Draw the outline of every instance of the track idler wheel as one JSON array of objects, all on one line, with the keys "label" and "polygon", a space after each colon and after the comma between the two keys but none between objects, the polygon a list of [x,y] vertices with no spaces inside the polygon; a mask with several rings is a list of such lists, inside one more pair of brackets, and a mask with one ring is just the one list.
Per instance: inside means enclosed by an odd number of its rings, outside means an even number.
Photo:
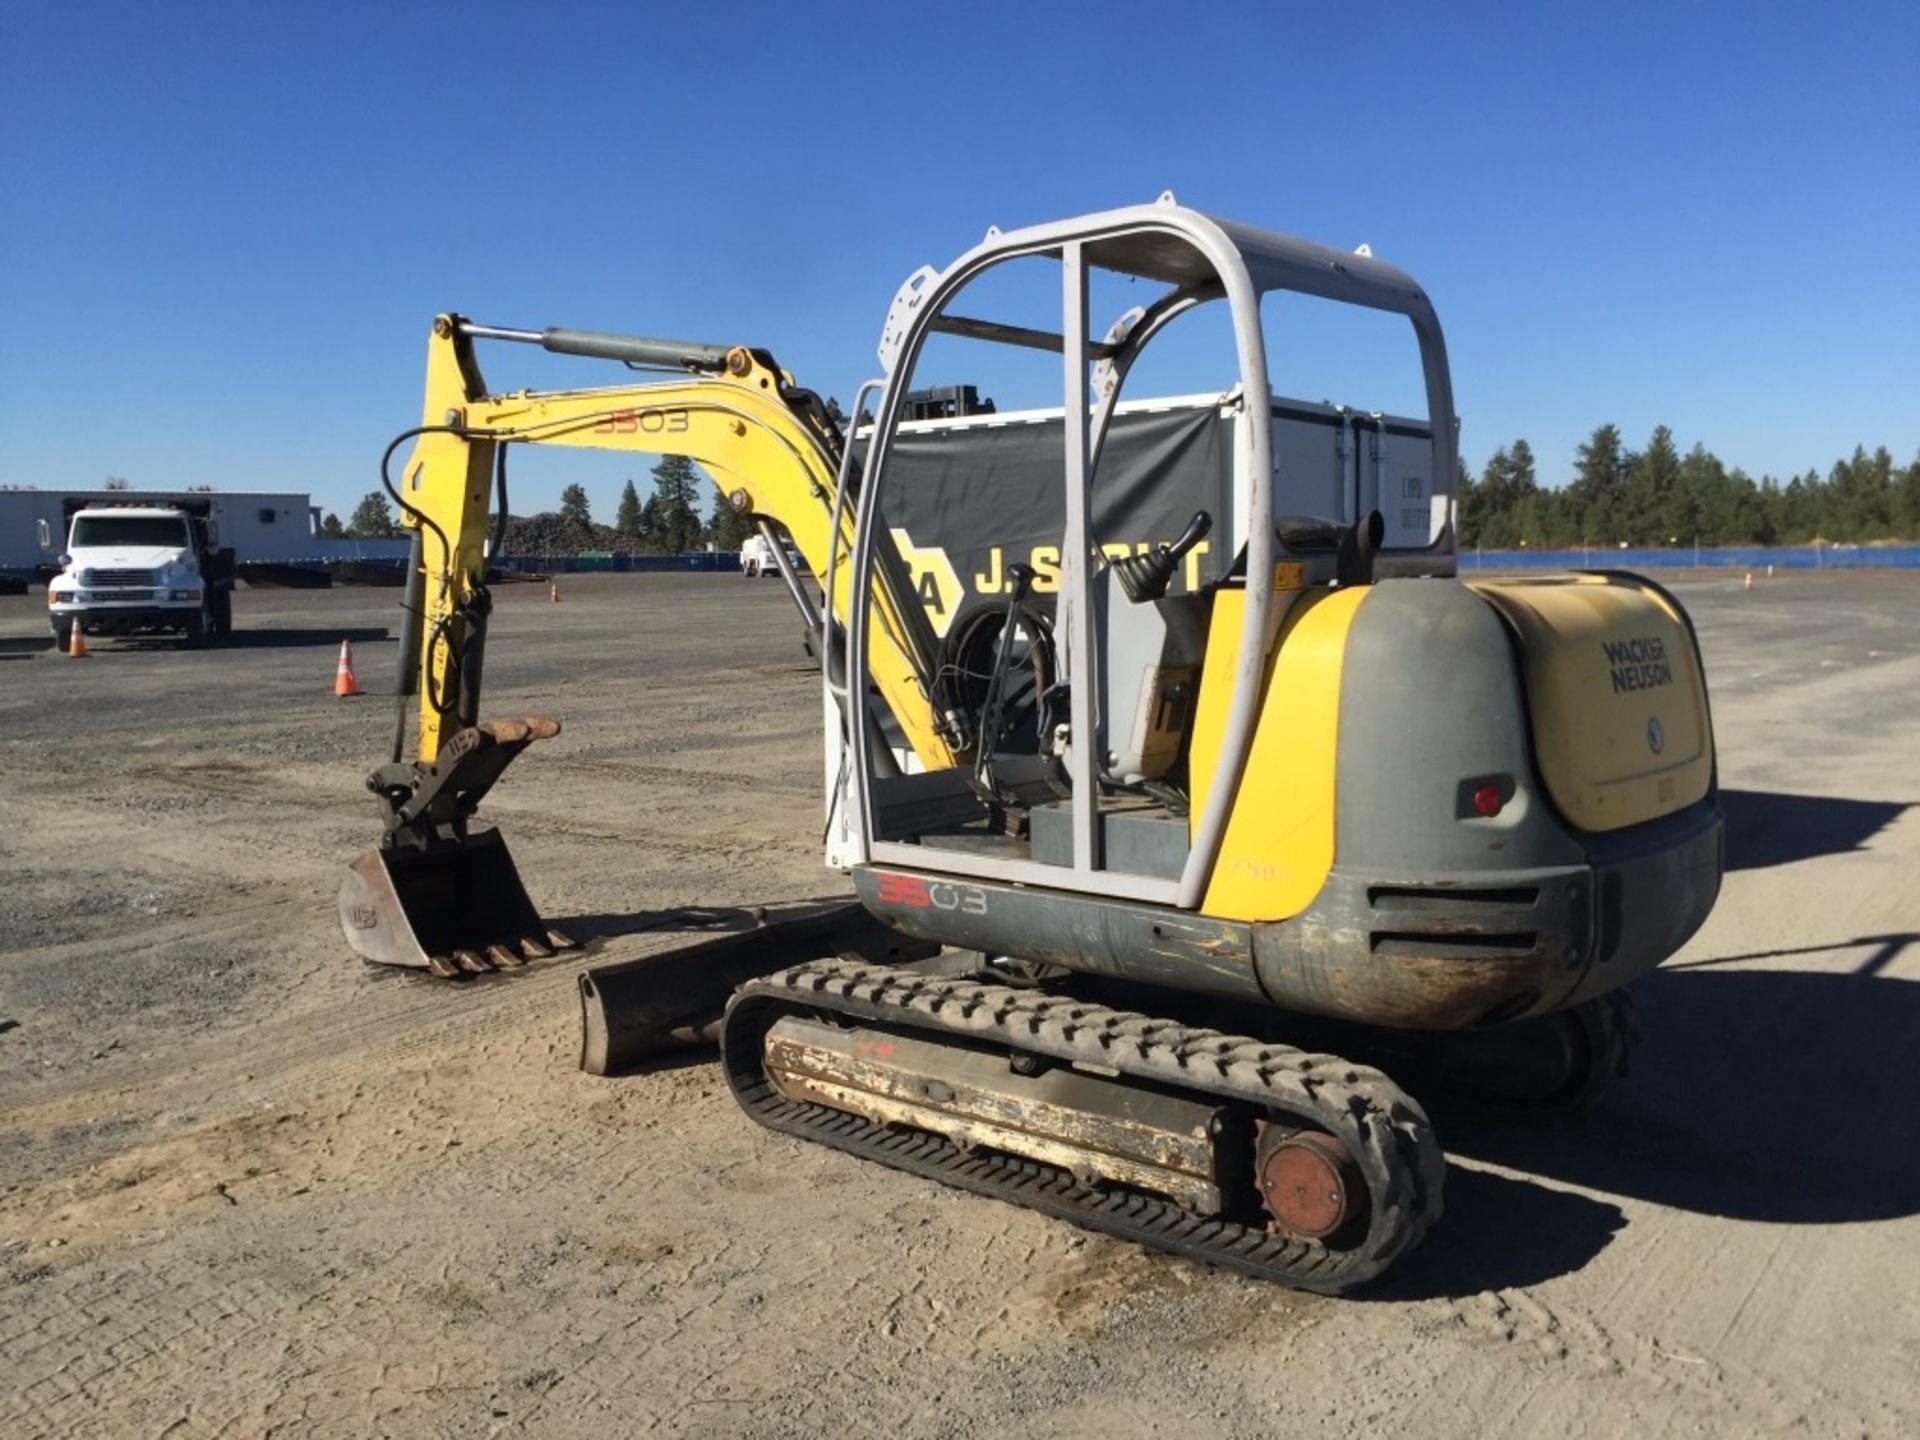
[{"label": "track idler wheel", "polygon": [[1270,1121],[1263,1127],[1256,1151],[1255,1175],[1262,1202],[1280,1233],[1326,1243],[1349,1228],[1352,1222],[1367,1211],[1367,1194],[1363,1176],[1351,1153],[1334,1137],[1322,1131],[1289,1128]]}]

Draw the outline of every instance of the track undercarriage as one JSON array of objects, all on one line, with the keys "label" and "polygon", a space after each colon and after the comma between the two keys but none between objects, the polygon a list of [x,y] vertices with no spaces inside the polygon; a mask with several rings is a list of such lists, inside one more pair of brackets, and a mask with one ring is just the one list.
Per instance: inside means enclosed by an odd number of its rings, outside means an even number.
[{"label": "track undercarriage", "polygon": [[1439,1214],[1443,1160],[1421,1107],[1378,1071],[1342,1060],[1027,990],[826,960],[743,985],[730,1004],[721,1037],[723,1067],[738,1102],[764,1125],[982,1194],[1013,1201],[1096,1230],[1298,1288],[1337,1293],[1372,1278],[1419,1240]]},{"label": "track undercarriage", "polygon": [[[851,907],[582,974],[583,1069],[609,1074],[670,1045],[717,1041],[735,1099],[759,1124],[979,1194],[1021,1204],[1087,1228],[1295,1288],[1337,1294],[1373,1280],[1419,1241],[1440,1215],[1445,1162],[1424,1109],[1402,1081],[1533,1108],[1580,1102],[1623,1071],[1634,1034],[1630,1001],[1618,993],[1535,1021],[1455,1036],[1323,1027],[1245,1005],[1220,1013],[1199,996],[1109,985],[1051,967],[994,965],[978,954],[886,948],[888,932]],[[1227,1034],[1210,1020],[1230,1020],[1262,1034]],[[1379,1067],[1326,1052],[1323,1043],[1379,1062]],[[1128,1006],[1176,1011],[1152,1017]]]}]

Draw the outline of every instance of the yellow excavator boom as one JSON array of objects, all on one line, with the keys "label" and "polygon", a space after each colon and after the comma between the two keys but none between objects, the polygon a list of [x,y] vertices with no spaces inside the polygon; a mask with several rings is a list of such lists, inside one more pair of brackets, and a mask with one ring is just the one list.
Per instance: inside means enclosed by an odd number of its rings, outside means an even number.
[{"label": "yellow excavator boom", "polygon": [[[444,627],[453,643],[428,644],[420,653],[419,758],[431,762],[454,727],[455,662],[466,637],[461,604],[485,583],[485,547],[499,446],[525,444],[687,457],[702,466],[734,508],[779,521],[816,575],[847,577],[853,537],[852,507],[842,507],[838,536],[833,533],[839,439],[787,404],[792,382],[761,352],[733,346],[716,372],[630,386],[559,392],[486,393],[472,350],[473,327],[454,314],[437,317],[429,343],[425,405],[414,451],[399,484],[404,525],[425,529],[423,618],[428,636]],[[941,731],[929,694],[936,641],[901,571],[874,596],[878,625],[869,640],[873,679],[922,768],[946,768],[959,758]],[[843,624],[849,607],[843,583],[828,609]]]}]

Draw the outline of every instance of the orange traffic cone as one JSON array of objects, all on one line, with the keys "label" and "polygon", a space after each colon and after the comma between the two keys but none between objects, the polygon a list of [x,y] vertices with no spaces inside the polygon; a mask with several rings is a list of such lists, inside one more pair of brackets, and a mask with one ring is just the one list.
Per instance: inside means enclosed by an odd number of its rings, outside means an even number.
[{"label": "orange traffic cone", "polygon": [[550,603],[560,603],[560,595],[558,590],[557,581],[550,580],[549,593],[549,597]]},{"label": "orange traffic cone", "polygon": [[353,672],[350,642],[343,639],[339,656],[334,693],[338,697],[349,697],[361,694]]},{"label": "orange traffic cone", "polygon": [[71,625],[69,642],[67,653],[70,658],[88,658],[89,654],[81,625],[77,621]]}]

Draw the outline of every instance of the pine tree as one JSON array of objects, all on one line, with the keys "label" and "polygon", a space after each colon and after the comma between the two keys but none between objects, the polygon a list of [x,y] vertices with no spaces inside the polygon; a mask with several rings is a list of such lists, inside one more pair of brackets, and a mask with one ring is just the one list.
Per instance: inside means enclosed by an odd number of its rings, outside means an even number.
[{"label": "pine tree", "polygon": [[321,521],[320,532],[322,537],[332,539],[344,538],[348,533],[336,513],[328,512]]},{"label": "pine tree", "polygon": [[1920,457],[1902,469],[1883,446],[1870,453],[1862,445],[1832,466],[1825,477],[1813,469],[1782,482],[1767,474],[1757,482],[1742,470],[1731,469],[1699,443],[1681,457],[1666,426],[1655,429],[1643,454],[1624,450],[1616,426],[1601,425],[1578,450],[1575,479],[1563,489],[1541,489],[1536,482],[1532,451],[1522,439],[1494,451],[1477,481],[1459,462],[1455,490],[1458,546],[1464,553],[1478,546],[1610,549],[1619,542],[1666,545],[1803,544],[1816,540],[1844,543],[1883,538],[1920,540]]},{"label": "pine tree", "polygon": [[[1712,543],[1721,544],[1754,543],[1769,545],[1776,542],[1770,507],[1765,492],[1742,470],[1737,467],[1725,476],[1729,495],[1729,520],[1712,536]],[[1721,463],[1713,458],[1714,465]]]},{"label": "pine tree", "polygon": [[1853,540],[1885,537],[1892,518],[1893,486],[1893,467],[1891,454],[1882,446],[1870,456],[1857,445],[1850,459],[1836,463],[1829,480],[1834,519],[1834,538]]},{"label": "pine tree", "polygon": [[1675,492],[1670,501],[1667,512],[1667,533],[1681,549],[1714,544],[1731,526],[1734,500],[1724,465],[1697,441],[1679,462]]},{"label": "pine tree", "polygon": [[1541,514],[1534,458],[1527,442],[1519,438],[1510,447],[1502,446],[1489,457],[1478,484],[1468,487],[1476,514],[1472,543],[1492,548],[1512,548],[1524,542],[1537,545],[1542,539]]},{"label": "pine tree", "polygon": [[1483,512],[1477,543],[1489,548],[1502,549],[1512,548],[1518,540],[1510,508],[1510,490],[1511,458],[1506,447],[1502,446],[1494,451],[1484,466],[1478,486],[1478,499]]},{"label": "pine tree", "polygon": [[1539,518],[1539,494],[1535,462],[1529,443],[1523,438],[1516,438],[1510,447],[1505,505],[1510,514],[1513,531],[1520,544],[1540,545],[1544,539]]},{"label": "pine tree", "polygon": [[1680,537],[1677,526],[1683,523],[1676,506],[1679,477],[1679,458],[1668,426],[1656,426],[1646,452],[1632,458],[1626,479],[1622,538],[1637,544],[1667,544]]},{"label": "pine tree", "polygon": [[1576,477],[1569,488],[1568,500],[1580,527],[1582,546],[1608,546],[1621,537],[1624,480],[1626,464],[1617,427],[1609,423],[1598,427],[1577,450]]},{"label": "pine tree", "polygon": [[563,520],[569,523],[584,527],[592,525],[588,498],[583,487],[577,484],[569,484],[562,492],[560,498],[560,514]]},{"label": "pine tree", "polygon": [[1901,472],[1895,487],[1893,506],[1896,534],[1906,538],[1920,538],[1920,455]]},{"label": "pine tree", "polygon": [[749,535],[756,531],[752,518],[736,510],[724,496],[718,496],[708,525],[707,538],[718,551],[737,551]]},{"label": "pine tree", "polygon": [[[1564,490],[1539,488],[1530,499],[1523,522],[1525,535],[1531,543],[1541,548],[1569,548],[1577,539],[1577,523],[1570,519]],[[1570,536],[1569,529],[1576,532]]]},{"label": "pine tree", "polygon": [[1516,488],[1516,499],[1523,498],[1537,489],[1537,478],[1535,461],[1529,443],[1523,438],[1516,438],[1510,448],[1513,482]]},{"label": "pine tree", "polygon": [[354,538],[387,538],[397,534],[397,527],[385,494],[376,490],[363,497],[347,522],[346,533]]},{"label": "pine tree", "polygon": [[1820,535],[1824,519],[1824,504],[1823,487],[1816,472],[1809,470],[1805,476],[1793,476],[1783,492],[1782,503],[1785,538],[1794,542],[1810,541]]},{"label": "pine tree", "polygon": [[1483,505],[1478,489],[1464,461],[1456,455],[1455,503],[1456,523],[1456,547],[1462,551],[1475,548],[1480,544],[1481,523],[1483,519]]},{"label": "pine tree", "polygon": [[638,540],[643,534],[641,525],[642,511],[634,482],[630,478],[623,489],[616,513],[615,528],[620,535]]},{"label": "pine tree", "polygon": [[654,495],[646,508],[652,512],[644,527],[651,547],[667,554],[689,553],[698,546],[705,528],[696,508],[700,484],[700,473],[691,460],[683,456],[665,456],[653,469]]}]

